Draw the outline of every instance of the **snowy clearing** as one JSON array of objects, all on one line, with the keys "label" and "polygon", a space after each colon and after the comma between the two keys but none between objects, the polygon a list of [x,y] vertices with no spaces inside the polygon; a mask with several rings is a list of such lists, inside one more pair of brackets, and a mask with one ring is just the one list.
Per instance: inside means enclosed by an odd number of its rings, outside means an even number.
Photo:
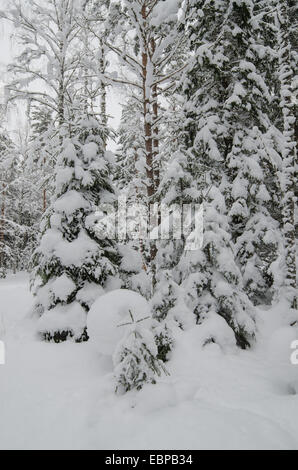
[{"label": "snowy clearing", "polygon": [[141,392],[130,392],[120,398],[113,393],[112,363],[109,359],[98,356],[89,343],[77,344],[68,342],[57,345],[41,342],[34,335],[35,321],[29,320],[26,315],[32,303],[27,276],[19,274],[0,281],[0,308],[5,329],[4,336],[6,347],[6,365],[0,367],[0,449],[248,449],[298,449],[298,366],[291,365],[285,354],[287,350],[287,328],[283,327],[278,309],[259,312],[259,333],[262,337],[262,349],[223,354],[217,345],[211,345],[202,353],[194,354],[195,331],[191,330],[183,334],[168,366],[171,376],[160,379],[157,385],[146,385]]}]

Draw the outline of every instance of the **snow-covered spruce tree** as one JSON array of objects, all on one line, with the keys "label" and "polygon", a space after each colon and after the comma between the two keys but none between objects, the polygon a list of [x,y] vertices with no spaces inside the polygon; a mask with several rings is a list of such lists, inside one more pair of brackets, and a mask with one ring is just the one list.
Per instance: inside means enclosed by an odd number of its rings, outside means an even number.
[{"label": "snow-covered spruce tree", "polygon": [[153,335],[148,329],[142,328],[142,322],[135,322],[131,313],[131,326],[130,330],[125,336],[118,346],[113,356],[113,360],[115,368],[114,371],[116,383],[116,393],[121,394],[134,389],[139,390],[147,383],[156,384],[156,378],[160,376],[162,372],[168,374],[162,363],[158,358],[158,350]]},{"label": "snow-covered spruce tree", "polygon": [[35,310],[40,316],[38,328],[45,340],[63,341],[72,336],[76,341],[87,340],[86,315],[95,298],[102,292],[110,276],[115,276],[120,259],[114,240],[102,239],[94,227],[97,221],[96,211],[100,204],[114,203],[114,194],[109,175],[108,163],[102,148],[101,128],[99,122],[92,116],[86,115],[79,121],[74,133],[76,137],[64,140],[62,152],[58,159],[56,169],[56,188],[53,201],[43,218],[41,240],[35,255],[35,289],[36,299]]},{"label": "snow-covered spruce tree", "polygon": [[[191,311],[186,304],[185,299],[185,293],[183,289],[174,279],[173,268],[167,270],[165,265],[160,264],[158,259],[158,269],[156,283],[156,290],[151,302],[154,320],[152,329],[157,347],[158,351],[158,358],[165,362],[169,359],[169,354],[175,344],[175,330],[179,329],[184,330],[194,325],[195,318]],[[158,246],[158,254],[166,251],[165,246],[161,247],[161,243]]]},{"label": "snow-covered spruce tree", "polygon": [[269,290],[273,284],[270,267],[278,255],[279,238],[277,230],[279,226],[278,218],[274,209],[279,202],[278,174],[277,170],[278,158],[271,136],[276,132],[268,114],[271,102],[271,95],[265,81],[268,74],[261,59],[271,53],[264,47],[264,38],[254,10],[255,4],[249,0],[237,2],[225,0],[220,2],[194,3],[190,10],[189,31],[191,35],[191,46],[196,52],[190,82],[185,89],[189,100],[188,111],[190,144],[209,167],[213,166],[213,174],[216,165],[225,176],[224,191],[229,212],[232,237],[235,247],[236,260],[241,264],[245,290],[255,303],[270,301],[274,293]]},{"label": "snow-covered spruce tree", "polygon": [[118,149],[116,155],[116,170],[114,180],[119,195],[126,198],[127,206],[128,210],[127,215],[127,222],[128,238],[121,247],[123,257],[120,268],[120,274],[126,287],[139,292],[147,298],[150,294],[150,280],[147,273],[147,269],[149,250],[148,243],[144,235],[137,225],[142,216],[139,207],[146,207],[145,162],[145,149],[143,137],[142,118],[142,108],[139,102],[139,96],[135,96],[132,92],[132,96],[127,98],[127,102],[123,106],[121,121],[118,131]]},{"label": "snow-covered spruce tree", "polygon": [[[278,65],[278,75],[280,87],[280,107],[282,114],[283,130],[282,175],[282,193],[283,195],[282,206],[283,233],[285,245],[286,276],[285,281],[285,293],[293,308],[298,308],[297,289],[296,245],[295,234],[295,185],[297,173],[297,135],[294,133],[297,132],[297,90],[298,83],[294,76],[295,62],[297,66],[297,51],[292,50],[291,43],[294,39],[293,28],[290,28],[290,11],[288,2],[276,0],[275,5],[276,9],[275,18],[277,33]],[[290,32],[292,37],[290,42]]]},{"label": "snow-covered spruce tree", "polygon": [[228,2],[189,2],[186,14],[186,25],[190,41],[190,48],[193,52],[187,72],[181,81],[184,98],[184,116],[181,120],[180,145],[166,171],[163,183],[167,189],[164,200],[184,204],[197,204],[204,203],[204,241],[202,249],[187,251],[184,238],[180,256],[175,260],[176,266],[172,266],[175,280],[184,289],[187,306],[195,315],[199,324],[213,318],[213,331],[209,331],[207,340],[217,340],[217,331],[223,318],[234,332],[237,344],[243,348],[248,347],[255,332],[252,305],[243,291],[242,275],[236,263],[228,222],[228,212],[224,195],[228,185],[225,173],[226,141],[229,135],[229,124],[223,120],[223,110],[222,97],[225,96],[227,83],[218,76],[225,61],[222,44],[218,46],[216,41],[227,13]]},{"label": "snow-covered spruce tree", "polygon": [[189,308],[193,311],[196,316],[198,324],[203,324],[206,320],[214,322],[212,331],[207,333],[211,336],[205,340],[217,342],[218,327],[220,329],[220,321],[216,317],[221,316],[232,329],[235,335],[237,345],[243,348],[249,347],[255,332],[254,314],[253,307],[243,289],[242,275],[236,263],[230,236],[227,212],[222,186],[217,187],[213,185],[209,190],[204,202],[204,235],[202,249],[187,251],[183,254],[177,267],[183,280],[182,287],[185,291]]},{"label": "snow-covered spruce tree", "polygon": [[[280,195],[278,180],[278,166],[279,160],[272,137],[278,132],[271,120],[269,112],[272,100],[271,90],[267,85],[268,75],[264,61],[272,61],[265,44],[266,38],[262,35],[263,27],[257,20],[257,13],[254,2],[246,1],[233,6],[231,13],[231,28],[227,31],[226,36],[231,45],[237,48],[236,66],[228,67],[231,77],[224,105],[224,115],[229,127],[232,140],[232,147],[226,159],[229,170],[229,180],[231,184],[229,195],[229,203],[232,232],[237,258],[241,264],[245,289],[253,303],[269,303],[275,293],[272,289],[274,282],[271,265],[277,259],[280,243],[278,215],[273,208],[279,205]],[[235,26],[237,29],[236,39],[234,39]]]},{"label": "snow-covered spruce tree", "polygon": [[[165,361],[174,344],[174,332],[176,328],[186,329],[195,319],[185,302],[184,291],[181,287],[181,272],[176,268],[184,252],[186,240],[189,233],[182,232],[182,222],[186,215],[182,210],[188,206],[194,208],[194,205],[199,203],[201,199],[200,180],[202,171],[198,163],[186,149],[183,145],[183,125],[185,118],[182,110],[178,108],[175,113],[178,121],[170,122],[166,134],[169,140],[165,139],[165,150],[160,153],[164,164],[161,168],[161,180],[158,194],[158,198],[161,203],[161,209],[162,221],[160,227],[160,234],[162,239],[157,242],[157,264],[156,289],[151,302],[154,317],[158,322],[154,327],[155,337],[158,345],[159,357]],[[166,236],[163,230],[170,230]],[[179,237],[179,230],[181,230],[181,237]],[[172,135],[172,140],[170,143],[170,135]],[[178,235],[176,239],[175,229]]]},{"label": "snow-covered spruce tree", "polygon": [[[222,129],[219,124],[217,128],[214,124],[208,129],[211,120],[204,121],[205,116],[201,115],[201,122],[204,126],[202,133],[198,132],[196,141],[197,147],[191,147],[187,150],[193,130],[189,132],[188,124],[196,125],[188,116],[187,121],[181,117],[180,139],[180,148],[176,150],[165,172],[161,185],[165,190],[162,200],[167,204],[177,204],[181,209],[183,204],[188,204],[197,211],[199,205],[203,203],[204,213],[203,219],[204,235],[202,249],[187,250],[188,232],[182,232],[182,239],[178,241],[171,240],[159,248],[159,254],[162,258],[158,264],[164,267],[168,266],[175,280],[176,289],[171,288],[172,295],[167,297],[172,299],[174,304],[178,302],[178,308],[166,309],[166,321],[173,317],[183,329],[192,324],[191,313],[198,324],[204,324],[204,321],[210,321],[213,325],[205,340],[218,342],[218,331],[221,327],[218,315],[224,318],[235,334],[237,344],[243,348],[248,347],[255,330],[252,305],[243,291],[242,277],[233,252],[224,195],[225,180],[221,173],[219,152],[214,135]],[[204,152],[200,151],[201,138],[207,148]],[[184,112],[189,113],[189,102],[187,102]],[[173,292],[176,290],[176,294],[173,300]],[[178,311],[182,316],[177,315]]]}]

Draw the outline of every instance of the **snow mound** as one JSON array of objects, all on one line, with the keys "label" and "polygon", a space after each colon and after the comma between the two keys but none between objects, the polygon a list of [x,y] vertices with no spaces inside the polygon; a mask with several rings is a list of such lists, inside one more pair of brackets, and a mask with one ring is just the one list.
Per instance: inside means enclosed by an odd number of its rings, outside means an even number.
[{"label": "snow mound", "polygon": [[290,360],[292,351],[291,346],[293,342],[298,339],[298,314],[296,310],[290,308],[287,302],[283,298],[279,302],[268,310],[258,309],[257,321],[258,326],[257,349],[265,353],[265,356],[276,363],[285,363],[290,364]]},{"label": "snow mound", "polygon": [[[182,354],[179,348],[185,349],[192,348],[192,350],[200,351],[201,352],[206,349],[215,351],[221,354],[233,353],[237,350],[235,336],[232,330],[221,316],[213,312],[209,312],[202,323],[191,328],[179,335],[176,342],[177,346],[177,351],[174,350],[175,356],[178,350]],[[184,353],[181,357],[185,357]]]},{"label": "snow mound", "polygon": [[236,341],[234,333],[225,320],[219,315],[213,312],[209,312],[206,317],[202,324],[197,326],[193,331],[193,333],[197,340],[200,347],[204,347],[208,344],[215,343],[225,352],[233,352],[236,348]]},{"label": "snow mound", "polygon": [[127,323],[132,324],[131,313],[135,322],[139,322],[144,327],[150,324],[151,314],[149,306],[145,298],[133,291],[122,289],[117,289],[106,294],[97,299],[89,311],[87,322],[87,329],[90,342],[99,353],[106,355],[113,355],[117,345],[122,339],[130,326],[125,324]]},{"label": "snow mound", "polygon": [[290,364],[291,355],[293,351],[291,347],[292,343],[298,338],[298,330],[290,326],[286,327],[286,326],[275,331],[270,338],[268,342],[267,348],[267,352],[270,357],[276,361],[283,362]]}]

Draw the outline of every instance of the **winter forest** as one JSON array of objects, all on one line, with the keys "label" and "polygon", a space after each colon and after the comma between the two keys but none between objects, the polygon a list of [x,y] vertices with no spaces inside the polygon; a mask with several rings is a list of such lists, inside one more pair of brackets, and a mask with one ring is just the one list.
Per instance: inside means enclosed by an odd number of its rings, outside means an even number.
[{"label": "winter forest", "polygon": [[0,449],[298,449],[298,322],[297,259],[297,121],[298,3],[294,0],[12,0],[0,2],[1,75],[0,107]]}]

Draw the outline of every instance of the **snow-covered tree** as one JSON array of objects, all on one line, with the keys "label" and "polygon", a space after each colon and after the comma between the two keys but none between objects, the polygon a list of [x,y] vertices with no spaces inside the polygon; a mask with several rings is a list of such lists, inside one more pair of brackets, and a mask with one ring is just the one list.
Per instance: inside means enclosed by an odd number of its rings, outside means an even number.
[{"label": "snow-covered tree", "polygon": [[71,336],[78,341],[87,339],[86,328],[86,315],[92,303],[111,276],[115,276],[120,259],[114,240],[107,239],[95,228],[98,221],[97,212],[101,205],[114,202],[114,194],[109,175],[109,164],[103,151],[103,144],[100,123],[92,116],[83,116],[77,125],[76,137],[64,141],[63,150],[57,161],[55,194],[51,205],[43,217],[41,240],[35,254],[35,284],[36,300],[35,311],[40,315],[39,330],[47,340],[62,341]]},{"label": "snow-covered tree", "polygon": [[[119,7],[116,3],[109,0],[83,0],[81,7],[81,18],[80,20],[84,34],[84,44],[85,56],[83,62],[85,65],[85,72],[88,71],[88,79],[92,84],[87,93],[90,99],[92,105],[97,106],[100,120],[104,128],[107,128],[108,119],[107,110],[107,89],[109,82],[104,78],[109,65],[108,54],[109,50],[106,44],[107,41],[114,42],[119,23]],[[108,132],[103,138],[104,147],[106,148],[108,140]],[[95,102],[97,95],[101,96],[99,105]]]},{"label": "snow-covered tree", "polygon": [[0,238],[1,240],[1,267],[2,275],[10,271],[28,270],[31,256],[33,252],[37,239],[38,225],[41,212],[41,205],[38,207],[37,193],[35,175],[28,172],[27,163],[27,152],[26,139],[23,141],[15,136],[11,136],[3,130],[0,137],[0,172],[1,190],[0,194],[1,208]]},{"label": "snow-covered tree", "polygon": [[37,244],[39,232],[39,226],[42,213],[44,209],[41,197],[41,191],[39,177],[39,172],[32,172],[32,168],[28,163],[29,158],[28,153],[28,145],[27,138],[23,137],[15,148],[16,156],[15,154],[16,163],[14,180],[12,184],[13,196],[13,205],[14,237],[12,250],[13,254],[11,261],[13,271],[27,271],[31,269],[31,258]]},{"label": "snow-covered tree", "polygon": [[121,249],[123,252],[123,260],[121,264],[121,275],[124,281],[124,285],[130,289],[136,290],[147,296],[148,279],[147,270],[149,246],[145,236],[140,231],[132,236],[142,215],[138,211],[138,207],[142,206],[146,208],[145,161],[145,153],[142,124],[142,109],[141,105],[137,99],[130,97],[123,106],[121,120],[118,132],[118,148],[116,154],[116,170],[114,178],[114,182],[118,189],[119,195],[125,196],[128,210],[127,217],[127,228],[129,232],[128,239],[124,243],[126,244]]},{"label": "snow-covered tree", "polygon": [[[136,90],[135,96],[139,99],[142,110],[142,121],[143,127],[142,134],[145,150],[145,171],[144,180],[146,188],[147,205],[152,202],[156,202],[157,189],[160,181],[160,167],[159,126],[160,117],[159,110],[160,100],[172,84],[174,78],[184,68],[176,61],[181,42],[182,35],[179,31],[178,11],[180,2],[173,4],[168,1],[125,0],[125,2],[116,2],[119,12],[119,22],[122,26],[118,30],[114,44],[107,40],[106,45],[118,58],[119,63],[123,71],[122,75],[111,73],[106,73],[106,79],[115,84],[126,85]],[[155,284],[156,268],[155,260],[157,251],[155,242],[151,240],[150,253],[148,263],[148,270],[151,274],[153,288]],[[115,9],[115,3],[111,7]]]},{"label": "snow-covered tree", "polygon": [[275,17],[277,32],[278,64],[278,75],[280,86],[280,107],[282,114],[283,120],[282,178],[282,195],[283,193],[282,208],[283,232],[285,244],[285,250],[286,272],[285,284],[286,294],[293,308],[298,308],[297,293],[297,280],[295,222],[295,192],[297,169],[297,136],[295,133],[297,130],[297,78],[294,76],[295,64],[297,65],[297,51],[293,57],[290,39],[290,33],[293,42],[293,29],[290,28],[290,12],[288,3],[281,1],[275,1],[276,10]]},{"label": "snow-covered tree", "polygon": [[152,333],[141,326],[141,322],[135,322],[133,315],[131,313],[131,329],[125,336],[118,346],[113,357],[114,367],[114,371],[116,382],[116,393],[122,394],[134,389],[139,390],[147,383],[155,384],[158,377],[167,372],[162,363],[157,357],[158,353],[157,347]]},{"label": "snow-covered tree", "polygon": [[221,188],[212,186],[207,195],[204,202],[204,235],[202,249],[187,251],[183,254],[177,267],[182,279],[182,286],[186,293],[188,306],[197,318],[197,323],[201,324],[212,315],[221,315],[234,332],[237,344],[242,348],[246,348],[250,345],[255,333],[254,313],[253,306],[244,292],[241,272],[236,263],[230,236],[226,204]]},{"label": "snow-covered tree", "polygon": [[272,100],[271,91],[267,85],[268,71],[264,66],[264,57],[271,53],[264,44],[266,38],[262,35],[262,28],[259,22],[255,2],[248,0],[237,2],[224,0],[219,2],[190,2],[188,31],[191,38],[191,48],[196,51],[186,85],[188,128],[189,139],[188,143],[203,163],[209,167],[217,185],[221,184],[229,212],[232,240],[235,245],[235,256],[241,266],[245,290],[254,302],[270,301],[274,292],[269,292],[273,284],[270,265],[277,259],[280,240],[278,236],[279,221],[273,211],[279,202],[278,172],[280,161],[272,136],[278,132],[271,120],[269,112]]},{"label": "snow-covered tree", "polygon": [[125,191],[130,200],[132,199],[137,200],[139,194],[140,198],[144,192],[144,183],[142,182],[145,173],[144,150],[144,142],[142,138],[142,108],[139,102],[133,98],[129,98],[123,106],[121,119],[118,131],[118,148],[116,154],[116,171],[115,182],[118,188]]},{"label": "snow-covered tree", "polygon": [[59,152],[60,146],[59,132],[53,121],[53,111],[49,108],[47,106],[37,103],[32,106],[30,118],[30,141],[28,145],[28,160],[27,164],[29,168],[35,167],[39,174],[39,179],[40,195],[42,202],[43,213],[47,209],[53,190],[54,167]]},{"label": "snow-covered tree", "polygon": [[[80,29],[76,17],[78,13],[76,1],[62,0],[58,2],[53,0],[37,2],[14,2],[13,6],[0,15],[13,23],[16,29],[16,36],[21,48],[21,52],[10,67],[10,71],[14,73],[15,77],[8,86],[10,100],[19,99],[27,99],[43,104],[56,113],[56,118],[60,125],[64,122],[69,107],[74,97],[70,92],[72,85],[78,78],[77,72],[79,67],[82,51],[78,46],[78,37]],[[35,82],[42,83],[43,91],[36,91]]]},{"label": "snow-covered tree", "polygon": [[248,347],[254,335],[255,329],[253,307],[245,293],[242,273],[237,266],[237,255],[234,251],[228,215],[229,207],[230,185],[234,178],[229,168],[228,156],[231,150],[236,127],[225,111],[226,102],[232,93],[238,78],[229,63],[229,56],[232,52],[233,38],[232,27],[236,27],[233,15],[237,17],[237,5],[232,2],[194,2],[190,1],[187,6],[186,17],[186,27],[189,39],[190,50],[193,51],[186,73],[181,80],[180,94],[183,98],[180,123],[177,130],[178,137],[175,150],[166,167],[159,190],[165,204],[204,204],[204,241],[201,249],[187,250],[185,235],[178,241],[171,241],[167,244],[161,242],[159,270],[170,269],[173,276],[161,280],[163,285],[167,279],[166,290],[168,294],[160,304],[165,305],[170,292],[174,285],[173,280],[185,293],[183,300],[187,303],[184,318],[188,318],[188,311],[193,312],[199,325],[213,315],[222,317],[234,332],[237,344],[244,348]]},{"label": "snow-covered tree", "polygon": [[14,233],[13,221],[12,188],[12,183],[15,177],[14,164],[15,160],[13,154],[13,144],[6,131],[1,129],[0,140],[0,212],[0,276],[4,277],[7,271],[10,267],[10,261],[12,254],[11,247],[11,243]]},{"label": "snow-covered tree", "polygon": [[[173,268],[167,270],[164,265],[158,263],[158,268],[156,284],[156,291],[151,300],[151,305],[153,313],[153,317],[156,322],[153,326],[153,331],[158,350],[158,358],[165,362],[168,360],[168,355],[175,345],[175,333],[178,329],[185,330],[195,325],[195,318],[192,312],[188,307],[185,301],[185,290],[175,280],[175,271]],[[158,254],[160,254],[161,250],[159,245]],[[163,247],[163,252],[167,251]]]}]

